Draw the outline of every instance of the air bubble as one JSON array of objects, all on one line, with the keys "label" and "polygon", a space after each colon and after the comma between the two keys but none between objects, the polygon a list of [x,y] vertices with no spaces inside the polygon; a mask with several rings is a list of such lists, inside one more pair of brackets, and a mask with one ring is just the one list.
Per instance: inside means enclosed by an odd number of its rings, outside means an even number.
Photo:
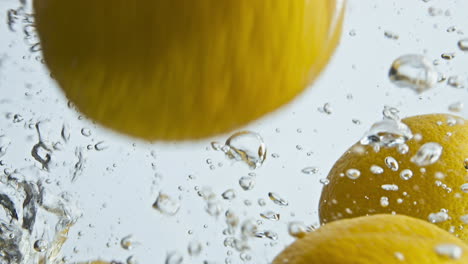
[{"label": "air bubble", "polygon": [[255,185],[255,181],[253,177],[248,176],[244,176],[239,179],[239,184],[243,190],[248,191],[253,189]]},{"label": "air bubble", "polygon": [[160,193],[157,198],[157,199],[153,205],[153,208],[157,209],[160,212],[165,215],[171,216],[176,215],[180,208],[180,205],[178,201],[165,194],[161,193]]},{"label": "air bubble", "polygon": [[463,251],[461,247],[455,244],[440,244],[435,247],[435,249],[436,253],[441,256],[456,260],[460,259],[462,257]]},{"label": "air bubble", "polygon": [[242,131],[234,134],[226,140],[225,147],[221,148],[224,151],[228,158],[236,160],[245,162],[251,169],[255,169],[261,166],[265,160],[267,154],[266,145],[265,145],[262,137],[258,134],[253,132],[247,131]]},{"label": "air bubble", "polygon": [[389,156],[385,158],[385,163],[387,167],[393,171],[398,171],[399,167],[399,165],[395,158],[394,158],[390,156]]},{"label": "air bubble", "polygon": [[302,169],[301,172],[305,174],[315,174],[319,172],[319,169],[316,167],[306,167]]},{"label": "air bubble", "polygon": [[400,173],[400,178],[404,180],[408,180],[412,178],[413,176],[413,172],[411,170],[407,169],[403,170]]},{"label": "air bubble", "polygon": [[406,143],[407,140],[412,139],[413,135],[409,127],[405,124],[399,121],[389,119],[385,119],[372,125],[369,131],[365,133],[364,137],[359,141],[363,145],[370,145],[374,147],[374,149],[378,150],[382,147],[395,147],[402,144]]},{"label": "air bubble", "polygon": [[361,172],[359,170],[355,169],[348,169],[346,172],[346,176],[350,179],[354,180],[358,179],[361,175]]},{"label": "air bubble", "polygon": [[228,200],[232,200],[236,198],[236,193],[234,189],[229,189],[222,193],[222,195],[223,199]]},{"label": "air bubble", "polygon": [[288,201],[287,201],[276,193],[272,192],[269,192],[268,195],[270,199],[271,200],[276,204],[282,206],[287,206],[289,205]]},{"label": "air bubble", "polygon": [[405,88],[409,88],[413,90],[418,93],[423,92],[435,86],[438,78],[438,74],[431,63],[424,56],[411,54],[409,55],[405,55],[398,58],[394,61],[389,72],[389,77],[392,82],[399,87]]},{"label": "air bubble", "polygon": [[411,158],[411,162],[412,162],[419,166],[427,166],[433,164],[438,161],[442,153],[443,148],[440,144],[432,142],[430,142],[423,145],[422,145],[416,154]]},{"label": "air bubble", "polygon": [[265,219],[273,221],[279,221],[280,219],[280,214],[272,211],[265,211],[267,212],[260,213],[260,216]]},{"label": "air bubble", "polygon": [[385,170],[381,167],[376,165],[372,165],[370,168],[370,171],[374,174],[382,174],[384,171]]},{"label": "air bubble", "polygon": [[385,184],[381,186],[382,189],[388,191],[398,191],[399,189],[398,185],[392,184]]}]

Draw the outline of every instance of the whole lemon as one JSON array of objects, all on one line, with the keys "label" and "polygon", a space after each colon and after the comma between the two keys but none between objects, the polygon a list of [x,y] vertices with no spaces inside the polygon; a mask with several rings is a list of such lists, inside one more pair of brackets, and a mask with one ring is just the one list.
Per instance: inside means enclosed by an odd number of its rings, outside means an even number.
[{"label": "whole lemon", "polygon": [[398,147],[382,147],[379,151],[375,151],[371,146],[358,143],[349,149],[335,164],[328,176],[329,184],[324,186],[320,201],[319,214],[322,223],[327,223],[335,220],[373,214],[386,213],[402,214],[420,218],[433,223],[459,237],[463,240],[468,241],[468,193],[468,185],[464,185],[468,180],[468,122],[463,118],[446,114],[431,114],[411,117],[402,120],[410,129],[414,137]]},{"label": "whole lemon", "polygon": [[399,264],[419,264],[468,263],[468,245],[459,239],[429,223],[412,217],[389,215],[375,215],[337,221],[323,226],[316,231],[312,232],[297,240],[276,257],[272,264]]},{"label": "whole lemon", "polygon": [[55,79],[68,97],[83,113],[107,127],[126,134],[150,140],[177,140],[202,138],[234,129],[254,120],[288,102],[304,89],[323,69],[337,44],[340,35],[343,13],[343,0],[193,0],[35,0],[34,4],[36,25],[46,63]]}]

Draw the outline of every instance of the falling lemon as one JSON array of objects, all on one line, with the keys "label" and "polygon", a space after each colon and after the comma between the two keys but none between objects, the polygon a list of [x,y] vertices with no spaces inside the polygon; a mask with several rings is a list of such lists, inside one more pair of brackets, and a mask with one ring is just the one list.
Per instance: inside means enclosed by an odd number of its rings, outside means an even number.
[{"label": "falling lemon", "polygon": [[[446,114],[431,114],[404,118],[399,125],[410,129],[413,137],[404,144],[399,144],[392,147],[383,147],[377,151],[371,146],[358,143],[349,149],[335,164],[328,176],[329,184],[324,186],[320,202],[319,214],[322,224],[341,219],[381,213],[391,213],[402,214],[420,218],[433,223],[459,237],[463,240],[468,241],[468,210],[468,126],[468,122],[463,118]],[[380,131],[378,135],[370,135],[374,137],[379,136],[391,143],[389,139],[395,136],[396,131]]]},{"label": "falling lemon", "polygon": [[290,101],[317,77],[328,61],[339,39],[343,15],[343,0],[205,0],[193,1],[171,0],[35,0],[34,4],[36,24],[45,60],[54,78],[70,100],[85,114],[105,126],[126,134],[150,140],[174,140],[195,139],[210,136],[237,128],[270,112]]},{"label": "falling lemon", "polygon": [[421,220],[407,216],[385,215],[376,215],[340,220],[323,226],[316,231],[312,232],[297,240],[276,257],[272,264],[376,264],[380,263],[391,264],[443,264],[447,263],[456,264],[468,263],[468,246],[464,242],[445,231],[433,225]]}]

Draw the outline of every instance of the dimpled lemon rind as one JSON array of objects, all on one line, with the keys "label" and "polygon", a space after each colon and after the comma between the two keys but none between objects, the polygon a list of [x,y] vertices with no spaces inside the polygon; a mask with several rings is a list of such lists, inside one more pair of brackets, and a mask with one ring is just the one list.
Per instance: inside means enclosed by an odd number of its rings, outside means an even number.
[{"label": "dimpled lemon rind", "polygon": [[[463,240],[468,241],[468,230],[466,226],[464,216],[468,214],[468,194],[463,192],[461,186],[468,182],[468,171],[464,160],[468,158],[468,122],[463,118],[446,114],[431,114],[406,118],[401,121],[409,126],[415,136],[407,142],[409,149],[408,153],[402,154],[395,148],[381,148],[380,152],[376,152],[369,146],[363,146],[358,143],[349,149],[335,164],[328,176],[329,184],[324,186],[320,202],[319,214],[322,224],[341,219],[356,217],[370,214],[393,213],[408,215],[428,221],[435,221],[437,225],[445,230],[449,231]],[[438,143],[443,147],[442,154],[436,162],[430,165],[421,167],[410,161],[422,145],[430,142]],[[393,157],[398,163],[398,170],[394,171],[387,166],[384,160],[388,157]],[[354,180],[346,176],[348,169],[355,169],[360,171],[360,177]],[[373,174],[370,169],[374,164],[384,169],[383,174]],[[403,170],[411,170],[413,176],[406,180],[400,176]],[[384,190],[385,186],[395,185],[399,190]]]},{"label": "dimpled lemon rind", "polygon": [[[404,264],[457,264],[468,263],[468,246],[464,242],[445,231],[429,223],[415,218],[399,215],[375,215],[341,220],[327,224],[297,240],[289,246],[274,259],[273,264]],[[436,249],[443,245],[447,245],[453,249],[453,257]],[[456,254],[461,250],[461,256]]]}]

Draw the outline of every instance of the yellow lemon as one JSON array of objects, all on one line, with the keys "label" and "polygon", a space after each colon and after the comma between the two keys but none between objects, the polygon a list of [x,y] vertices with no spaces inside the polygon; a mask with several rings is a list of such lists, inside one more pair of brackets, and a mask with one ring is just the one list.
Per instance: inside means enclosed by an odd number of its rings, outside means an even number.
[{"label": "yellow lemon", "polygon": [[419,219],[405,216],[385,215],[375,215],[337,221],[323,226],[317,230],[297,240],[276,257],[272,264],[399,264],[403,263],[408,264],[457,264],[468,263],[468,246],[464,242],[435,226]]},{"label": "yellow lemon", "polygon": [[411,117],[402,120],[411,130],[414,136],[403,145],[391,148],[383,147],[377,152],[370,146],[364,146],[358,143],[349,149],[335,164],[328,176],[329,184],[324,186],[320,202],[319,214],[322,223],[326,223],[340,219],[380,213],[391,213],[402,214],[420,218],[433,223],[467,241],[468,237],[468,185],[464,185],[468,180],[468,121],[460,117],[446,114],[431,114]]},{"label": "yellow lemon", "polygon": [[150,140],[172,140],[195,139],[229,131],[272,111],[291,100],[316,78],[327,62],[339,39],[343,15],[343,0],[200,0],[194,1],[174,0],[35,0],[34,4],[36,25],[46,63],[55,79],[68,97],[82,112],[103,125],[127,134]]}]

